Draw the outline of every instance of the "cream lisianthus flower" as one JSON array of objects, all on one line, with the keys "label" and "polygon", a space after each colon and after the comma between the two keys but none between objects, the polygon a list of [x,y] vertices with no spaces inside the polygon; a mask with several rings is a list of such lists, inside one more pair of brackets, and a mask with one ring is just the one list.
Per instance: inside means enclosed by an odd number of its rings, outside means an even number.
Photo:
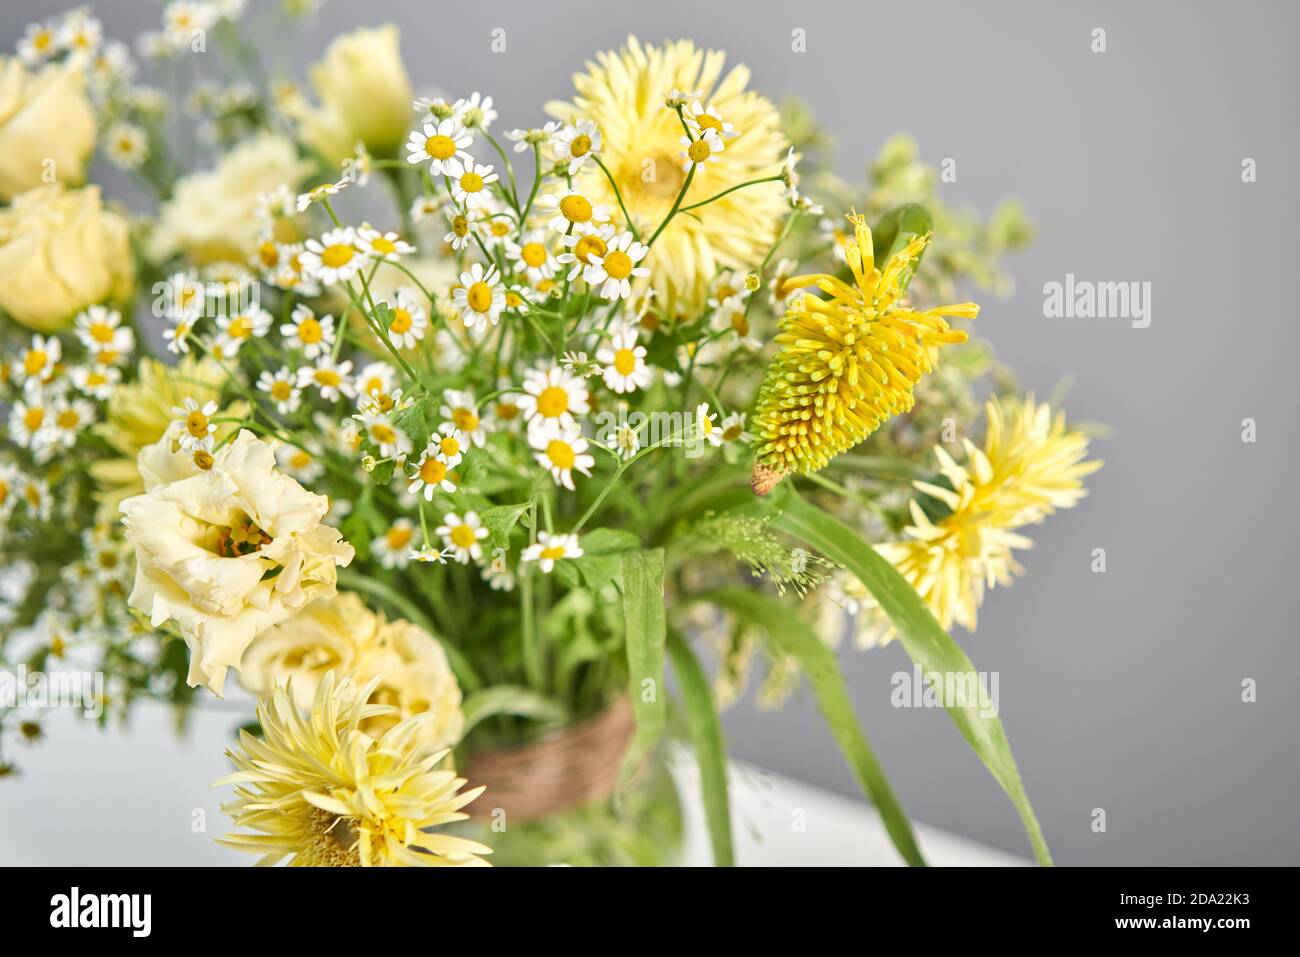
[{"label": "cream lisianthus flower", "polygon": [[94,114],[85,93],[85,76],[82,67],[72,63],[49,66],[32,75],[18,59],[0,58],[0,201],[7,201],[18,194],[43,184],[58,182],[78,185],[84,181],[86,168],[94,146],[96,131]]},{"label": "cream lisianthus flower", "polygon": [[451,747],[459,742],[464,726],[461,691],[441,644],[426,631],[413,623],[400,619],[385,623],[381,621],[374,643],[367,651],[359,669],[362,680],[378,679],[368,702],[391,706],[394,710],[390,713],[373,717],[361,725],[364,731],[379,738],[399,721],[418,715],[427,719],[421,723],[416,739],[421,746],[432,749]]},{"label": "cream lisianthus flower", "polygon": [[36,331],[51,332],[70,325],[77,313],[94,304],[127,300],[134,286],[134,269],[128,224],[124,218],[103,208],[98,187],[67,189],[60,185],[40,186],[17,196],[10,207],[0,210],[0,310],[15,321]]},{"label": "cream lisianthus flower", "polygon": [[311,167],[298,156],[293,144],[287,138],[273,133],[262,133],[236,146],[221,158],[214,168],[189,175],[178,182],[171,198],[162,208],[147,248],[151,257],[160,261],[182,251],[200,265],[222,261],[245,263],[259,249],[260,198],[286,184],[294,190]]},{"label": "cream lisianthus flower", "polygon": [[370,153],[380,157],[395,156],[412,124],[411,103],[413,91],[400,54],[400,33],[394,24],[360,30],[338,36],[310,71],[310,78],[321,104],[314,108],[298,97],[285,103],[286,112],[297,121],[300,140],[330,163],[339,163],[354,155],[357,142],[362,142]]},{"label": "cream lisianthus flower", "polygon": [[187,454],[170,451],[170,436],[141,453],[143,475],[172,477],[189,470],[189,476],[151,487],[121,504],[126,539],[134,548],[138,572],[128,603],[149,615],[153,627],[174,621],[192,652],[188,683],[206,685],[220,696],[228,668],[239,668],[244,651],[260,632],[281,622],[310,601],[335,594],[337,567],[349,564],[355,552],[334,529],[320,524],[329,508],[326,497],[310,493],[289,476],[277,471],[273,446],[244,430],[233,441],[215,452],[207,470],[175,463]]}]

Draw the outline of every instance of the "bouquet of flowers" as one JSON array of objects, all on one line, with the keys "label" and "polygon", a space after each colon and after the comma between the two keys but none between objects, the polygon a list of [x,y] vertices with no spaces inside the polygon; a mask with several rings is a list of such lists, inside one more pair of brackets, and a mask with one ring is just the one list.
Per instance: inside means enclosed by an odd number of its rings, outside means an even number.
[{"label": "bouquet of flowers", "polygon": [[[461,865],[497,861],[651,862],[676,800],[657,768],[660,741],[673,734],[693,745],[716,862],[733,862],[725,753],[718,715],[757,676],[759,701],[777,706],[805,677],[839,747],[908,863],[923,863],[908,821],[854,716],[836,658],[846,635],[865,648],[899,640],[1021,815],[1039,862],[1051,861],[999,721],[968,657],[948,633],[954,623],[973,633],[985,589],[1013,582],[1027,527],[1083,497],[1090,439],[1052,406],[1025,395],[969,329],[980,307],[954,298],[958,284],[996,293],[1006,285],[999,259],[1030,238],[1025,216],[1010,202],[987,220],[938,202],[935,175],[905,136],[888,140],[863,189],[830,174],[828,143],[804,106],[774,107],[724,55],[683,40],[604,52],[575,77],[572,99],[547,104],[536,127],[499,132],[491,96],[414,96],[392,25],[340,35],[310,72],[310,90],[267,75],[241,24],[243,2],[170,2],[134,56],[84,8],[31,28],[0,68],[0,393],[9,426],[0,450],[0,533],[4,570],[0,660],[11,678],[76,666],[103,676],[99,720],[120,720],[140,699],[168,701],[181,717],[237,683],[260,699],[232,750],[231,846],[303,865]],[[95,150],[154,197],[147,216],[109,204],[85,176]],[[0,702],[0,745],[39,739],[42,714],[10,685]],[[199,79],[181,100],[148,84],[169,74]],[[257,16],[300,18],[310,5],[296,1]]]}]

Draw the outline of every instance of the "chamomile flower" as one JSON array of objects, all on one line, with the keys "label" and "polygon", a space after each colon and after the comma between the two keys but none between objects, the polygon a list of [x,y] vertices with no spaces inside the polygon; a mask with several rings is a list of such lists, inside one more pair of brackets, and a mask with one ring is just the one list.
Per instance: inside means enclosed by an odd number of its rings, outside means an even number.
[{"label": "chamomile flower", "polygon": [[720,425],[722,442],[735,442],[748,443],[752,441],[753,435],[746,430],[746,413],[734,412],[724,417]]},{"label": "chamomile flower", "polygon": [[[11,462],[0,461],[0,525],[6,522],[12,514],[18,502],[17,490],[22,474],[16,465]],[[5,575],[11,574],[8,568]]]},{"label": "chamomile flower", "polygon": [[499,175],[494,172],[492,165],[475,163],[471,159],[462,164],[460,160],[454,158],[445,164],[445,174],[450,184],[452,196],[456,203],[465,208],[479,208],[491,202],[491,194],[487,187],[499,179]]},{"label": "chamomile flower", "polygon": [[[22,498],[30,515],[37,520],[43,522],[49,522],[52,516],[54,501],[47,482],[39,477],[28,475],[23,477]],[[48,451],[44,457],[48,458]]]},{"label": "chamomile flower", "polygon": [[443,404],[440,408],[440,414],[474,446],[480,448],[484,447],[487,434],[479,414],[478,407],[472,392],[448,389],[443,394]]},{"label": "chamomile flower", "polygon": [[305,211],[313,204],[322,202],[331,196],[339,194],[350,185],[350,181],[346,178],[337,181],[320,183],[307,191],[297,196],[296,203],[296,211],[300,213]]},{"label": "chamomile flower", "polygon": [[235,358],[243,344],[251,339],[265,337],[272,323],[272,316],[263,308],[256,306],[249,306],[231,315],[218,317],[216,321],[219,331],[215,341],[215,348],[223,358]]},{"label": "chamomile flower", "polygon": [[651,374],[645,360],[647,349],[637,343],[636,329],[627,325],[613,331],[608,343],[604,345],[597,351],[596,358],[603,366],[603,379],[606,386],[619,394],[629,393],[650,384]]},{"label": "chamomile flower", "polygon": [[504,132],[505,138],[514,143],[513,151],[517,153],[524,153],[531,147],[538,147],[550,140],[561,125],[558,121],[548,121],[542,127],[526,129],[515,129]]},{"label": "chamomile flower", "polygon": [[112,365],[97,364],[73,367],[70,371],[69,375],[76,389],[86,395],[98,400],[106,400],[111,397],[114,387],[120,382],[122,375],[120,370]]},{"label": "chamomile flower", "polygon": [[408,554],[411,560],[428,563],[446,564],[447,556],[447,551],[443,549],[439,549],[426,545],[417,550],[413,550]]},{"label": "chamomile flower", "polygon": [[636,265],[649,253],[649,247],[635,240],[630,232],[626,231],[612,238],[604,255],[594,254],[590,256],[592,267],[584,272],[584,279],[591,284],[600,286],[600,297],[611,301],[631,298],[631,277],[645,277],[651,275],[648,268]]},{"label": "chamomile flower", "polygon": [[557,132],[550,143],[557,163],[567,164],[567,172],[570,177],[574,176],[601,147],[601,134],[596,124],[589,120],[583,119],[572,125],[567,125]]},{"label": "chamomile flower", "polygon": [[329,354],[332,350],[335,334],[333,316],[327,315],[318,317],[309,306],[299,303],[293,310],[290,322],[280,326],[280,333],[289,347],[302,350],[303,354],[310,359]]},{"label": "chamomile flower", "polygon": [[320,239],[312,238],[307,240],[306,249],[301,258],[304,271],[327,287],[351,280],[366,262],[356,230],[350,227],[343,227],[328,231]]},{"label": "chamomile flower", "polygon": [[448,468],[454,468],[462,459],[470,444],[463,433],[450,422],[444,422],[439,427],[438,432],[431,437],[429,445],[426,450],[433,449],[436,456],[447,464]]},{"label": "chamomile flower", "polygon": [[594,457],[587,452],[589,446],[577,424],[566,427],[545,428],[530,431],[528,441],[534,450],[537,463],[549,471],[557,485],[574,491],[573,471],[577,471],[588,478],[595,463]]},{"label": "chamomile flower", "polygon": [[700,438],[715,447],[720,446],[723,440],[723,430],[715,422],[716,414],[710,414],[708,402],[703,402],[697,406],[695,414],[695,430]]},{"label": "chamomile flower", "polygon": [[297,386],[295,373],[287,367],[282,367],[274,374],[269,370],[262,370],[256,383],[258,390],[267,394],[275,406],[277,412],[282,415],[291,415],[301,406],[301,391]]},{"label": "chamomile flower", "polygon": [[350,361],[334,362],[329,355],[321,355],[313,366],[305,366],[299,369],[297,375],[297,383],[299,387],[313,386],[317,388],[322,399],[329,402],[337,401],[341,395],[350,398],[355,398],[355,388],[350,375],[353,363]]},{"label": "chamomile flower", "polygon": [[109,127],[104,134],[102,148],[107,159],[115,166],[124,170],[135,170],[142,164],[148,154],[148,143],[146,131],[140,126],[126,122],[118,122]]},{"label": "chamomile flower", "polygon": [[558,268],[558,263],[552,250],[547,243],[547,234],[542,230],[534,230],[521,237],[519,244],[512,241],[506,241],[506,257],[517,264],[515,272],[524,274],[530,281],[535,283],[554,276]]},{"label": "chamomile flower", "polygon": [[325,466],[319,457],[318,450],[314,452],[306,448],[285,443],[276,448],[275,455],[278,468],[304,485],[309,486],[324,474]]},{"label": "chamomile flower", "polygon": [[371,546],[373,553],[383,567],[391,569],[405,566],[411,559],[411,547],[415,534],[415,529],[411,520],[402,518],[395,521],[383,535],[373,540]]},{"label": "chamomile flower", "polygon": [[619,425],[614,437],[613,446],[619,457],[625,460],[633,458],[640,449],[640,436],[638,432],[631,424],[625,422]]},{"label": "chamomile flower", "polygon": [[190,338],[193,334],[196,318],[191,316],[181,317],[169,328],[164,330],[163,335],[168,351],[174,354],[188,354]]},{"label": "chamomile flower", "polygon": [[392,365],[381,361],[376,361],[366,365],[356,377],[355,382],[359,398],[376,398],[389,394],[392,390],[397,381],[396,371]]},{"label": "chamomile flower", "polygon": [[485,329],[489,325],[496,325],[505,306],[505,292],[495,265],[489,266],[486,271],[480,263],[474,263],[470,270],[460,275],[460,284],[453,292],[452,301],[467,329],[473,331],[481,327]]},{"label": "chamomile flower", "polygon": [[498,114],[493,108],[493,99],[489,96],[483,97],[477,92],[473,92],[469,97],[457,100],[454,106],[455,115],[464,126],[473,129],[480,129],[486,131],[495,120]]},{"label": "chamomile flower", "polygon": [[557,425],[567,427],[575,423],[574,415],[586,414],[589,410],[588,398],[589,394],[583,380],[559,366],[543,369],[529,369],[525,373],[522,391],[517,403],[531,428]]},{"label": "chamomile flower", "polygon": [[419,224],[441,213],[443,203],[438,197],[430,196],[420,196],[414,200],[409,210],[409,215],[412,222]]},{"label": "chamomile flower", "polygon": [[397,232],[382,232],[366,224],[359,229],[357,236],[361,249],[374,261],[396,262],[402,257],[414,253],[415,249],[411,244],[401,239]]},{"label": "chamomile flower", "polygon": [[171,428],[180,447],[190,452],[211,451],[215,442],[216,424],[210,420],[217,412],[219,408],[217,401],[210,400],[201,406],[193,397],[186,397],[180,406],[171,408],[171,414],[175,417],[172,421]]},{"label": "chamomile flower", "polygon": [[702,94],[701,91],[683,91],[674,87],[667,93],[663,95],[663,101],[666,108],[674,110],[685,108],[692,101],[699,98]]},{"label": "chamomile flower", "polygon": [[783,258],[777,262],[768,285],[768,298],[773,311],[781,315],[796,297],[803,295],[804,289],[792,289],[789,284],[798,265],[793,259]]},{"label": "chamomile flower", "polygon": [[412,104],[412,109],[423,116],[427,114],[427,118],[431,118],[437,121],[441,121],[453,117],[456,112],[456,105],[442,97],[417,97]]},{"label": "chamomile flower", "polygon": [[557,262],[571,267],[567,276],[568,280],[572,281],[582,274],[584,278],[596,269],[609,249],[609,243],[613,241],[616,231],[614,225],[606,224],[599,227],[590,225],[578,228],[562,237],[562,241],[565,251],[557,256]]},{"label": "chamomile flower", "polygon": [[303,268],[302,259],[306,245],[299,243],[291,244],[279,244],[277,250],[277,264],[268,278],[272,285],[285,290],[292,291],[303,297],[313,297],[320,293],[321,287],[314,279],[306,274]]},{"label": "chamomile flower", "polygon": [[35,388],[50,382],[55,376],[62,357],[62,345],[58,337],[34,335],[29,346],[22,351],[12,369],[12,373],[15,381],[26,388]]},{"label": "chamomile flower", "polygon": [[586,196],[575,190],[571,189],[562,194],[546,194],[541,199],[542,206],[547,209],[554,210],[555,214],[547,223],[548,227],[562,234],[579,228],[604,222],[609,219],[610,207],[604,204],[595,204]]},{"label": "chamomile flower", "polygon": [[77,398],[71,399],[63,398],[54,403],[50,410],[48,441],[55,447],[71,448],[76,442],[82,430],[95,420],[95,407],[86,400]]},{"label": "chamomile flower", "polygon": [[414,295],[404,288],[398,290],[395,297],[395,304],[390,305],[391,317],[387,332],[392,344],[399,349],[413,349],[424,339],[428,326],[427,314]]},{"label": "chamomile flower", "polygon": [[[529,287],[518,285],[506,289],[506,308],[525,316],[529,311],[529,306],[534,300],[537,294]],[[543,280],[549,283],[550,280]]]},{"label": "chamomile flower", "polygon": [[552,534],[545,532],[539,532],[537,542],[524,550],[521,557],[524,562],[538,562],[543,573],[549,574],[554,568],[557,561],[581,557],[583,553],[577,534]]},{"label": "chamomile flower", "polygon": [[489,530],[483,526],[477,513],[472,510],[464,514],[463,518],[454,512],[449,512],[444,515],[444,523],[437,528],[436,532],[443,540],[447,548],[453,550],[455,560],[459,563],[464,564],[481,559],[483,551],[480,542],[489,536]]},{"label": "chamomile flower", "polygon": [[407,162],[416,165],[428,162],[430,173],[434,176],[441,176],[448,172],[447,167],[448,161],[455,159],[469,163],[473,159],[467,151],[473,142],[473,138],[457,119],[449,117],[438,122],[429,121],[424,123],[421,130],[412,130],[407,142]]},{"label": "chamomile flower", "polygon": [[457,487],[446,461],[439,457],[439,442],[429,442],[411,476],[406,490],[412,494],[423,494],[426,501],[431,501],[435,491],[440,490],[448,494],[455,492]]},{"label": "chamomile flower", "polygon": [[48,448],[50,411],[47,398],[35,392],[14,401],[9,416],[9,437],[17,445],[31,450],[39,462],[45,457],[44,452]]},{"label": "chamomile flower", "polygon": [[516,228],[514,221],[509,214],[502,214],[495,203],[483,205],[482,211],[487,213],[480,229],[485,246],[490,250],[503,249],[508,245]]},{"label": "chamomile flower", "polygon": [[444,241],[454,250],[458,251],[466,248],[476,232],[480,222],[477,212],[471,209],[462,212],[453,208],[448,219],[449,231],[444,237]]},{"label": "chamomile flower", "polygon": [[20,59],[28,66],[35,66],[54,55],[58,50],[58,36],[56,28],[51,24],[32,23],[27,26],[24,36],[18,41],[17,52]]},{"label": "chamomile flower", "polygon": [[59,45],[69,52],[71,58],[82,64],[88,63],[95,51],[99,46],[103,38],[101,21],[91,16],[87,9],[77,9],[66,14],[59,32]]},{"label": "chamomile flower", "polygon": [[718,154],[725,150],[725,145],[720,135],[712,129],[707,129],[697,140],[684,136],[679,141],[686,148],[678,154],[683,160],[683,168],[688,173],[693,170],[703,172],[706,164],[712,162],[717,163]]},{"label": "chamomile flower", "polygon": [[713,132],[722,139],[731,139],[738,136],[739,132],[732,123],[725,121],[713,105],[703,106],[700,100],[696,99],[682,111],[684,118],[694,134],[698,136],[705,136],[709,132]]},{"label": "chamomile flower", "polygon": [[367,439],[378,448],[380,455],[386,458],[401,458],[411,451],[412,445],[410,438],[384,414],[362,414],[361,419]]}]

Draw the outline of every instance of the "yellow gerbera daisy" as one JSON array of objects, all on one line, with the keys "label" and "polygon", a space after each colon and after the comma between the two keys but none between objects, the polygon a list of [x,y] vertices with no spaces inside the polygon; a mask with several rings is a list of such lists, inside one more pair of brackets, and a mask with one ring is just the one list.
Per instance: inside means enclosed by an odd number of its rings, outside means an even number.
[{"label": "yellow gerbera daisy", "polygon": [[[769,100],[748,89],[749,69],[739,64],[724,75],[725,53],[699,50],[689,39],[660,46],[643,45],[632,36],[621,50],[601,52],[585,72],[574,77],[576,95],[572,101],[547,104],[548,113],[566,122],[591,121],[602,131],[601,159],[613,176],[628,210],[644,233],[654,230],[669,212],[687,177],[681,161],[683,126],[675,110],[665,107],[665,95],[674,90],[688,90],[737,132],[706,176],[695,177],[683,202],[684,207],[747,181],[780,174],[788,144],[779,126],[779,112]],[[689,215],[677,215],[656,241],[650,263],[656,304],[670,315],[689,314],[702,308],[709,297],[708,283],[720,268],[752,268],[764,257],[787,210],[780,181],[741,189]],[[577,180],[583,194],[618,211],[617,199],[603,171],[587,163]]]},{"label": "yellow gerbera daisy", "polygon": [[966,332],[951,329],[943,316],[974,319],[980,307],[970,302],[915,311],[905,297],[904,279],[929,243],[929,235],[915,236],[878,270],[873,263],[872,233],[861,216],[849,215],[855,234],[841,243],[856,284],[850,285],[828,274],[804,275],[787,280],[790,290],[814,287],[828,298],[809,293],[797,298],[782,320],[776,341],[781,349],[768,368],[759,391],[753,422],[755,461],[752,484],[757,494],[767,494],[788,472],[807,474],[819,470],[833,457],[862,441],[886,419],[912,409],[916,382],[933,368],[939,346],[967,341]]},{"label": "yellow gerbera daisy", "polygon": [[[988,424],[983,450],[965,440],[966,464],[960,465],[939,445],[935,449],[940,471],[951,487],[915,482],[917,488],[950,509],[945,516],[932,520],[914,499],[910,504],[913,524],[904,530],[904,540],[875,546],[914,587],[945,630],[955,623],[974,632],[986,588],[1009,586],[1023,569],[1013,557],[1013,549],[1030,548],[1033,542],[1016,531],[1023,526],[1040,522],[1055,510],[1074,506],[1086,493],[1081,480],[1102,466],[1100,460],[1087,461],[1088,437],[1067,427],[1064,415],[1030,397],[1008,401],[1006,409],[995,396],[985,405]],[[846,594],[870,610],[859,632],[860,644],[883,644],[895,637],[892,627],[861,584],[852,578],[842,583]]]},{"label": "yellow gerbera daisy", "polygon": [[478,856],[492,851],[477,842],[429,830],[469,817],[460,811],[483,791],[481,787],[458,793],[466,782],[452,771],[435,769],[449,751],[428,751],[415,745],[427,715],[418,715],[394,725],[377,739],[360,730],[366,721],[392,711],[384,705],[366,705],[379,679],[359,689],[351,679],[336,681],[332,671],[323,678],[309,715],[298,712],[288,687],[278,688],[257,706],[264,738],[241,731],[240,749],[226,751],[238,771],[213,785],[237,784],[235,801],[222,806],[238,826],[257,833],[229,835],[217,841],[232,848],[263,854],[258,865],[272,865],[287,857],[292,866],[462,866],[487,864]]}]

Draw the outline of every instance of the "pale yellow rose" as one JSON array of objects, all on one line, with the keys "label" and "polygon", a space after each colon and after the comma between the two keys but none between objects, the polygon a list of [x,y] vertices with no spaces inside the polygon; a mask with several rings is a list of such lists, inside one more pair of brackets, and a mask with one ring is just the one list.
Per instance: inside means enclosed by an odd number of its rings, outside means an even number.
[{"label": "pale yellow rose", "polygon": [[358,30],[337,37],[308,73],[321,105],[314,108],[298,97],[286,98],[285,108],[297,122],[301,141],[328,161],[336,164],[353,155],[358,141],[371,153],[385,158],[396,154],[413,122],[411,85],[400,54],[400,33],[394,24]]},{"label": "pale yellow rose", "polygon": [[149,255],[159,261],[181,251],[196,263],[234,262],[245,263],[257,249],[259,237],[258,198],[284,184],[296,188],[311,166],[298,156],[294,146],[286,137],[264,132],[241,143],[224,155],[214,168],[189,175],[178,182],[170,200],[163,206],[148,244]]},{"label": "pale yellow rose", "polygon": [[383,615],[370,611],[356,594],[344,592],[315,601],[282,623],[262,633],[245,652],[239,674],[240,683],[260,697],[289,682],[298,707],[309,708],[323,679],[330,670],[356,678],[358,686],[379,678],[368,703],[392,706],[395,712],[367,719],[362,729],[377,738],[395,723],[420,713],[428,716],[419,733],[420,745],[435,750],[456,745],[464,728],[461,691],[440,643],[425,630],[405,620],[386,621]]},{"label": "pale yellow rose", "polygon": [[[350,564],[354,552],[335,529],[320,524],[328,509],[327,498],[311,493],[276,468],[273,445],[244,430],[230,443],[215,452],[212,467],[200,471],[188,454],[152,447],[141,452],[147,475],[191,473],[187,477],[155,486],[121,503],[125,536],[135,551],[137,572],[129,604],[147,614],[154,628],[173,621],[190,649],[189,685],[205,684],[220,696],[228,668],[239,668],[244,651],[259,633],[281,622],[313,600],[335,595],[338,566]],[[158,459],[167,454],[179,460],[166,467]]]},{"label": "pale yellow rose", "polygon": [[16,197],[11,206],[0,210],[0,310],[19,323],[37,331],[51,332],[69,325],[77,313],[91,305],[127,300],[135,282],[128,224],[122,216],[103,208],[99,187],[72,189],[52,185],[35,188]]},{"label": "pale yellow rose", "polygon": [[43,184],[60,183],[79,185],[84,182],[87,164],[94,147],[96,128],[94,114],[85,93],[85,76],[82,68],[72,63],[52,65],[32,75],[18,59],[0,58],[0,200],[6,201],[18,194]]}]

